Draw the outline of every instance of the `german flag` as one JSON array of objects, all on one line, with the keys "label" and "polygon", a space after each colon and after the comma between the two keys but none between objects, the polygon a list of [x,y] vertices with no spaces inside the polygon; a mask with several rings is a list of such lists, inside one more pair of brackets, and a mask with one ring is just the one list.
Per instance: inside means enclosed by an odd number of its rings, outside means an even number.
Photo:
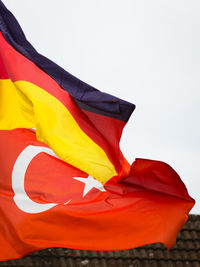
[{"label": "german flag", "polygon": [[134,105],[110,95],[101,92],[76,78],[48,59],[38,53],[26,39],[17,21],[0,0],[0,80],[1,93],[0,104],[0,130],[9,130],[17,128],[36,128],[37,139],[51,147],[61,159],[86,172],[91,174],[95,178],[104,183],[112,177],[122,172],[124,161],[119,149],[119,142],[122,130],[135,107]]}]

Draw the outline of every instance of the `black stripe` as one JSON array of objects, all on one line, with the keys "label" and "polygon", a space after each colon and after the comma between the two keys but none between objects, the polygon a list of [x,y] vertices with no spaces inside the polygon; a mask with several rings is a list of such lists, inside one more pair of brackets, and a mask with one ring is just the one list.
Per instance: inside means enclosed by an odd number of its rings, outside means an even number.
[{"label": "black stripe", "polygon": [[106,112],[102,110],[98,109],[90,104],[90,105],[85,102],[80,101],[75,99],[75,101],[79,107],[80,108],[83,110],[84,110],[98,114],[106,116],[120,120],[124,121],[126,122],[129,118],[131,114],[135,108],[135,106],[131,106],[132,110],[128,110],[126,105],[120,104],[118,103],[120,102],[115,102],[115,103],[121,111],[118,113]]}]

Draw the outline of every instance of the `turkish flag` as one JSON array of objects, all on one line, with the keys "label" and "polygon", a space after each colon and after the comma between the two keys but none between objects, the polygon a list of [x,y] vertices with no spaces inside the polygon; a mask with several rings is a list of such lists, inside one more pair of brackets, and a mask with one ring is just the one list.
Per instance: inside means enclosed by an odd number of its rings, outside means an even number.
[{"label": "turkish flag", "polygon": [[188,213],[194,204],[194,200],[189,196],[185,187],[174,170],[166,164],[158,161],[138,159],[134,162],[127,177],[115,177],[103,185],[89,174],[85,173],[61,160],[45,145],[37,141],[33,130],[17,129],[10,131],[0,131],[0,237],[1,249],[0,260],[6,260],[21,257],[34,251],[49,247],[61,247],[92,250],[116,250],[127,249],[151,243],[162,242],[169,248],[174,244],[178,232],[186,221]]}]

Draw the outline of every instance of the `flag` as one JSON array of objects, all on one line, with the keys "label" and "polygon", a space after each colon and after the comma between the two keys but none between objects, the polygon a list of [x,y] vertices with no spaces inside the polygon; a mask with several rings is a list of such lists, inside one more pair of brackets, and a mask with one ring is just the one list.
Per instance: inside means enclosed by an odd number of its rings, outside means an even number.
[{"label": "flag", "polygon": [[135,107],[134,105],[110,95],[103,93],[74,77],[46,58],[37,53],[33,47],[27,41],[18,23],[11,13],[7,10],[0,0],[0,67],[1,71],[0,82],[1,90],[0,107],[0,129],[9,130],[17,128],[36,128],[37,139],[46,144],[63,160],[94,176],[98,180],[105,182],[117,174],[122,169],[123,157],[121,155],[121,162],[119,165],[119,141],[123,127],[127,121]]},{"label": "flag", "polygon": [[1,249],[0,260],[6,260],[21,257],[36,250],[51,247],[61,247],[92,250],[116,250],[127,249],[151,243],[159,242],[163,243],[170,249],[175,242],[176,235],[187,220],[187,214],[195,202],[189,196],[183,183],[173,169],[164,163],[157,161],[138,159],[133,163],[129,175],[117,182],[111,179],[104,185],[90,175],[60,160],[51,149],[41,142],[37,141],[35,133],[26,129],[17,129],[8,131],[0,131],[0,237]]},{"label": "flag", "polygon": [[135,108],[133,104],[102,92],[79,80],[37,52],[26,39],[18,23],[0,0],[0,146],[0,235],[1,249],[0,260],[6,260],[21,257],[34,251],[49,247],[61,247],[91,250],[116,250],[127,249],[151,243],[160,242],[171,248],[175,242],[177,234],[188,218],[188,214],[194,204],[194,200],[189,196],[186,188],[178,175],[170,166],[163,162],[143,159],[136,159],[132,165],[127,162],[119,148],[119,143],[123,128]]}]

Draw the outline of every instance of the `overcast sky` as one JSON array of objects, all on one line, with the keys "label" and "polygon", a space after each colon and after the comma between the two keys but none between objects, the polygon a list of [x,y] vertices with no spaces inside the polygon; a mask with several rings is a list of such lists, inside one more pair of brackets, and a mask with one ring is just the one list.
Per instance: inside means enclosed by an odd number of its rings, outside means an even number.
[{"label": "overcast sky", "polygon": [[56,0],[2,0],[6,5],[16,16],[29,40],[38,51],[54,61],[79,78],[101,90],[127,100],[136,104],[136,108],[124,131],[121,143],[121,149],[130,163],[137,157],[160,160],[169,163],[179,174],[187,187],[190,194],[197,202],[191,213],[200,214],[200,118],[200,0],[194,0],[119,0]]}]

